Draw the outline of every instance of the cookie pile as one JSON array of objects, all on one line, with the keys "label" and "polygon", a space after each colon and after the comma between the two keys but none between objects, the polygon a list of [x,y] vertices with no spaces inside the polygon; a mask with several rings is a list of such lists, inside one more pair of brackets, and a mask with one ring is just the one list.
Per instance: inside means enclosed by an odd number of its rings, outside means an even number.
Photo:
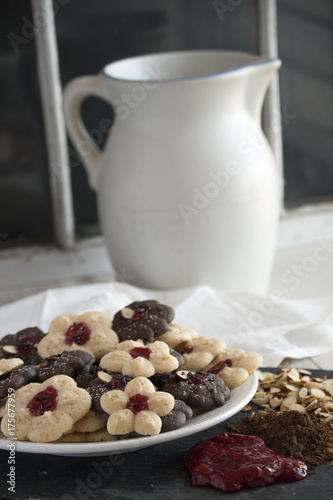
[{"label": "cookie pile", "polygon": [[1,430],[5,437],[42,443],[53,442],[71,442],[102,441],[153,435],[180,428],[196,413],[223,406],[230,395],[230,390],[240,385],[260,366],[262,359],[258,353],[245,351],[241,349],[227,349],[223,340],[200,337],[196,331],[186,326],[173,323],[175,314],[173,309],[154,300],[133,302],[116,313],[113,320],[103,312],[91,311],[81,314],[69,313],[58,316],[51,322],[47,335],[37,328],[27,328],[13,335],[7,335],[0,340],[0,406]]}]

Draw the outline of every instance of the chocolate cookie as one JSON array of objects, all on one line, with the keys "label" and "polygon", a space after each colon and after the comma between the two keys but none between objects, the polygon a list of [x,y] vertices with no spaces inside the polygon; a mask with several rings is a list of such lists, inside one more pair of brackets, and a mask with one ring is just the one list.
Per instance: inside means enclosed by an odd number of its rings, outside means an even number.
[{"label": "chocolate cookie", "polygon": [[50,378],[56,375],[67,375],[74,378],[93,358],[92,355],[84,351],[78,350],[72,351],[65,351],[60,354],[55,354],[43,360],[39,367],[35,382],[41,383]]},{"label": "chocolate cookie", "polygon": [[87,365],[76,375],[75,379],[77,383],[77,386],[81,388],[86,388],[89,383],[97,379],[97,375],[100,370],[101,372],[101,368],[96,364],[92,365]]},{"label": "chocolate cookie", "polygon": [[179,365],[178,369],[182,368],[182,367],[184,364],[184,358],[182,354],[171,347],[169,345],[169,350],[171,355],[177,358]]},{"label": "chocolate cookie", "polygon": [[0,377],[0,400],[8,397],[8,389],[15,390],[15,391],[21,387],[33,381],[36,375],[37,369],[33,366],[29,365],[25,365],[17,368],[10,372],[5,374]]},{"label": "chocolate cookie", "polygon": [[203,411],[208,411],[216,407],[224,406],[225,401],[230,397],[230,391],[221,378],[216,375],[203,373],[198,371],[192,372],[184,370],[178,371],[163,382],[162,390],[168,392],[173,395],[175,399],[180,399],[193,409],[197,409]]},{"label": "chocolate cookie", "polygon": [[177,429],[183,427],[188,419],[192,418],[193,414],[192,409],[181,400],[175,400],[175,405],[173,409],[170,413],[163,417],[161,417],[162,425],[161,432],[166,432]]},{"label": "chocolate cookie", "polygon": [[36,365],[43,359],[38,355],[36,347],[38,343],[45,335],[38,327],[30,327],[25,329],[24,329],[15,334],[9,334],[3,337],[0,341],[0,359],[20,358],[24,361],[26,365]]},{"label": "chocolate cookie", "polygon": [[102,395],[108,391],[115,390],[115,389],[122,390],[124,389],[126,385],[132,378],[128,376],[123,375],[119,373],[107,376],[109,374],[104,374],[106,375],[105,380],[110,377],[109,381],[102,381],[103,376],[100,375],[101,378],[97,378],[91,382],[86,386],[86,389],[90,395],[92,400],[92,408],[96,410],[99,413],[104,413],[104,412],[100,404],[100,399]]},{"label": "chocolate cookie", "polygon": [[153,342],[154,338],[162,334],[167,331],[168,327],[175,315],[174,311],[171,307],[159,303],[155,300],[149,300],[145,301],[135,301],[116,313],[113,319],[113,328],[118,334],[120,342],[127,340],[136,340],[140,339],[147,343]]}]

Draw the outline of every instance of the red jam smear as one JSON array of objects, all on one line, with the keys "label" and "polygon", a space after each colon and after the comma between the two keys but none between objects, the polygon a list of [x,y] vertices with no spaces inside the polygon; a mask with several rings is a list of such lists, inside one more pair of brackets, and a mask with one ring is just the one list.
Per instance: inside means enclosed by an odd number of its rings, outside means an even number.
[{"label": "red jam smear", "polygon": [[57,403],[56,399],[58,394],[57,390],[53,386],[48,386],[46,389],[36,394],[30,401],[27,406],[31,414],[36,417],[41,416],[47,411],[53,411],[57,408]]},{"label": "red jam smear", "polygon": [[223,369],[227,366],[230,367],[232,366],[232,359],[228,359],[230,358],[227,359],[222,361],[208,370],[208,373],[217,374]]},{"label": "red jam smear", "polygon": [[304,479],[307,475],[307,468],[306,464],[295,458],[278,454],[269,448],[261,438],[230,433],[222,432],[211,438],[200,442],[193,446],[187,453],[185,457],[185,468],[191,476],[193,485],[210,487],[225,492],[235,492],[247,488],[263,486],[267,486],[275,482],[290,482]]},{"label": "red jam smear", "polygon": [[81,346],[86,344],[89,341],[91,332],[90,330],[85,323],[81,322],[83,323],[75,323],[70,327],[68,329],[65,334],[65,342],[67,345],[71,345],[74,343]]},{"label": "red jam smear", "polygon": [[17,354],[14,355],[17,356],[24,360],[25,360],[28,355],[35,346],[37,343],[37,339],[34,337],[26,337],[21,341],[17,347]]},{"label": "red jam smear", "polygon": [[139,347],[135,347],[129,351],[129,353],[133,359],[137,358],[138,357],[142,357],[148,360],[149,360],[150,356],[152,352],[149,348]]},{"label": "red jam smear", "polygon": [[148,410],[148,397],[144,395],[138,393],[129,398],[126,405],[126,409],[130,409],[134,415],[135,415],[142,411]]}]

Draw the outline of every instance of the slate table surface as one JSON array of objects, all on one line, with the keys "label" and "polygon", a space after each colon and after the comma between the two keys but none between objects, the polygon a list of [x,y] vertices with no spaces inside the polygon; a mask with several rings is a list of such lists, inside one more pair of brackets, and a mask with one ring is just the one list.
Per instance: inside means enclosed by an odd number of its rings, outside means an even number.
[{"label": "slate table surface", "polygon": [[[0,450],[0,500],[32,499],[37,500],[111,499],[118,500],[132,500],[138,498],[148,499],[201,500],[225,499],[242,500],[258,499],[263,500],[288,500],[296,498],[304,500],[331,500],[333,496],[333,467],[326,463],[309,474],[307,478],[299,482],[274,484],[266,488],[245,489],[237,493],[230,494],[203,487],[193,487],[189,477],[184,468],[183,459],[187,450],[198,441],[212,436],[223,430],[220,424],[199,433],[184,438],[137,451],[113,456],[76,458],[20,453],[16,454],[16,492],[9,492],[5,477],[8,472],[8,452]],[[228,421],[245,417],[246,413],[241,412]],[[313,376],[322,375],[324,371],[312,370]],[[333,378],[333,372],[325,372],[329,378]],[[263,368],[264,371],[276,371],[269,368]]]}]

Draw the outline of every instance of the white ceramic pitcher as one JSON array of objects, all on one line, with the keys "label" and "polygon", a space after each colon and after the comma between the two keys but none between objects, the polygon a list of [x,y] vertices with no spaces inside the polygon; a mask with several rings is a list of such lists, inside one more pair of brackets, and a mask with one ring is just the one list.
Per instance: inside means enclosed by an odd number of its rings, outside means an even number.
[{"label": "white ceramic pitcher", "polygon": [[[279,214],[279,182],[272,152],[261,129],[261,108],[268,84],[281,62],[244,53],[225,51],[182,51],[134,57],[108,64],[98,75],[78,78],[68,84],[64,93],[64,110],[69,133],[84,161],[91,185],[97,192],[99,216],[115,272],[136,276],[131,283],[139,286],[158,289],[180,288],[198,284],[208,284],[221,289],[264,292],[269,278],[275,248]],[[81,120],[80,107],[83,100],[92,94],[110,102],[115,111],[115,119],[104,151],[98,150]]]}]

